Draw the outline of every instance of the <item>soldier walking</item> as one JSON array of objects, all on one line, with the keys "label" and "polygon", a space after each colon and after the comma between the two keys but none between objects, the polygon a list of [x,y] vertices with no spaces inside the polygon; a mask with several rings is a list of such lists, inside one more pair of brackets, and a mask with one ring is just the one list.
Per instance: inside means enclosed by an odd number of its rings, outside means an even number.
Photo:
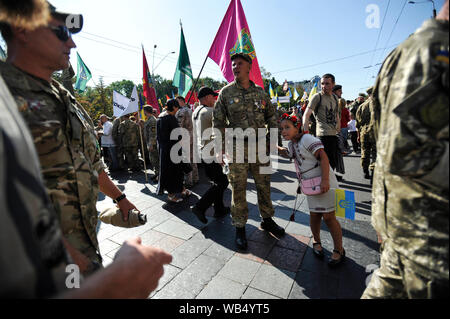
[{"label": "soldier walking", "polygon": [[373,102],[372,93],[372,87],[367,90],[369,97],[364,103],[360,105],[356,113],[356,126],[358,134],[358,141],[361,146],[361,165],[363,169],[364,174],[364,178],[369,179],[373,176],[377,153],[376,150],[376,143],[373,128],[373,123],[371,123],[371,106]]},{"label": "soldier walking", "polygon": [[155,174],[151,179],[154,183],[158,181],[159,173],[159,154],[157,144],[157,120],[155,116],[156,115],[156,111],[153,107],[149,105],[145,105],[143,109],[147,119],[144,125],[144,132],[145,142],[149,151],[149,155],[150,163]]},{"label": "soldier walking", "polygon": [[137,172],[141,170],[139,163],[138,153],[139,141],[138,143],[139,131],[138,125],[130,119],[130,114],[122,116],[124,117],[124,121],[120,124],[118,129],[121,140],[121,143],[125,159],[126,167],[127,169],[131,169],[132,171]]},{"label": "soldier walking", "polygon": [[[245,130],[249,128],[254,129],[256,133],[259,128],[278,129],[276,113],[268,96],[262,88],[250,81],[249,76],[252,65],[252,59],[248,54],[238,53],[231,56],[233,72],[235,80],[221,90],[214,108],[213,119],[213,127],[222,133],[222,146],[225,141],[225,128],[240,129]],[[260,168],[270,165],[259,162],[258,155],[255,163],[251,163],[248,158],[250,154],[248,154],[252,147],[247,139],[235,136],[234,141],[243,145],[243,149],[234,143],[233,149],[234,159],[229,165],[229,172],[228,176],[232,189],[232,203],[231,208],[232,222],[236,229],[236,244],[239,249],[247,250],[245,227],[248,217],[248,208],[246,199],[247,181],[248,171],[252,173],[256,185],[259,210],[262,218],[261,227],[278,237],[285,235],[285,230],[276,224],[272,218],[274,214],[270,192],[270,174],[260,174]],[[244,155],[244,163],[236,163],[237,152]],[[256,137],[266,139],[267,136]]]}]

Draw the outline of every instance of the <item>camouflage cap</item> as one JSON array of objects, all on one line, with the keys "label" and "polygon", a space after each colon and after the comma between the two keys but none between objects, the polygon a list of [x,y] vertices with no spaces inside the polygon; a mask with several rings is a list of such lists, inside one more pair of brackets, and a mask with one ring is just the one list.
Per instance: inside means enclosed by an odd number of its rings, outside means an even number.
[{"label": "camouflage cap", "polygon": [[361,97],[365,97],[367,95],[363,93],[359,93],[360,98]]},{"label": "camouflage cap", "polygon": [[7,0],[0,0],[0,24],[4,26],[7,25],[29,29],[33,29],[47,24],[50,17],[49,6],[47,0],[17,0],[13,1]]},{"label": "camouflage cap", "polygon": [[245,60],[249,63],[252,64],[252,58],[248,54],[241,52],[237,53],[236,53],[231,56],[231,61],[232,61],[237,58],[241,58]]},{"label": "camouflage cap", "polygon": [[51,3],[47,1],[50,10],[50,14],[55,18],[60,19],[64,22],[66,26],[72,34],[76,34],[76,33],[80,32],[83,26],[83,16],[80,14],[75,14],[62,12],[57,10]]},{"label": "camouflage cap", "polygon": [[102,211],[99,215],[99,219],[104,223],[119,227],[130,228],[141,226],[147,222],[147,216],[141,213],[135,209],[129,210],[128,220],[126,221],[123,220],[123,216],[121,210],[117,207],[112,207]]}]

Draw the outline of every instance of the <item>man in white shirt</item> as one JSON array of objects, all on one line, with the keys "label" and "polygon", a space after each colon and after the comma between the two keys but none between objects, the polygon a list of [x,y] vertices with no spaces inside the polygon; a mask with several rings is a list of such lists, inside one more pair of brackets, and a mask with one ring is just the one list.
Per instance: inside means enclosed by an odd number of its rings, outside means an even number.
[{"label": "man in white shirt", "polygon": [[[198,97],[201,104],[196,108],[192,115],[194,138],[194,147],[199,159],[203,162],[206,174],[213,184],[202,197],[196,205],[192,209],[193,213],[198,217],[201,222],[208,223],[204,213],[210,206],[214,205],[214,217],[218,218],[226,215],[230,212],[230,207],[225,207],[223,203],[223,194],[229,183],[227,176],[223,173],[221,165],[214,161],[215,155],[211,153],[203,152],[204,148],[213,141],[211,137],[212,131],[208,134],[205,130],[212,128],[213,109],[215,104],[215,98],[218,94],[208,87],[202,87],[198,93]],[[202,137],[208,137],[203,140]]]},{"label": "man in white shirt", "polygon": [[100,117],[101,124],[103,128],[103,134],[101,138],[101,145],[105,152],[105,156],[107,156],[110,160],[110,165],[109,170],[114,171],[119,168],[115,143],[112,136],[112,129],[113,125],[105,114],[102,114]]}]

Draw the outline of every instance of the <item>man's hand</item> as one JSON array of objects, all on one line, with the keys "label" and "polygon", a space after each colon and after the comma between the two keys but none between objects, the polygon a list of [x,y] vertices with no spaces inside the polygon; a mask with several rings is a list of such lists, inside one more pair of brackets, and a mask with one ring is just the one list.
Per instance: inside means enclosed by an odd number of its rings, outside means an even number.
[{"label": "man's hand", "polygon": [[288,149],[284,147],[277,146],[278,152],[280,156],[285,158],[289,158],[289,156]]},{"label": "man's hand", "polygon": [[135,206],[135,205],[130,202],[127,198],[124,198],[117,204],[121,211],[123,216],[124,221],[127,221],[128,219],[129,211],[133,209],[135,209],[139,211]]},{"label": "man's hand", "polygon": [[123,272],[116,275],[123,277],[124,285],[118,289],[124,289],[124,295],[128,298],[147,298],[151,292],[157,288],[158,282],[164,272],[163,265],[168,264],[172,261],[172,256],[160,249],[142,245],[140,238],[135,238],[127,240],[116,254],[112,265],[116,265],[123,269]]}]

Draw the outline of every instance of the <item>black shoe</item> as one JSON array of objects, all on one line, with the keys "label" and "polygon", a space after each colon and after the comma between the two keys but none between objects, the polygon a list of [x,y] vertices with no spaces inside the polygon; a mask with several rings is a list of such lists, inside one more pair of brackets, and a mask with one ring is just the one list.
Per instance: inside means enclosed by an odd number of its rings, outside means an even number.
[{"label": "black shoe", "polygon": [[239,250],[247,250],[247,246],[248,247],[246,238],[245,227],[236,227],[236,237],[235,242]]},{"label": "black shoe", "polygon": [[195,206],[194,205],[191,209],[191,210],[197,217],[202,223],[206,224],[208,221],[205,215],[205,212],[200,210],[200,209]]},{"label": "black shoe", "polygon": [[370,179],[371,178],[370,175],[369,171],[364,171],[364,178],[366,179]]},{"label": "black shoe", "polygon": [[335,177],[336,175],[337,181],[341,182],[343,180],[343,176],[341,176],[336,174]]},{"label": "black shoe", "polygon": [[277,237],[282,237],[285,233],[285,229],[279,226],[274,222],[272,218],[265,218],[261,223],[261,228],[271,233]]},{"label": "black shoe", "polygon": [[345,250],[343,249],[342,255],[341,252],[339,250],[335,249],[332,251],[335,252],[339,254],[340,256],[340,258],[338,259],[330,259],[328,263],[328,264],[330,267],[334,267],[342,263],[345,259]]},{"label": "black shoe", "polygon": [[321,246],[322,249],[320,250],[316,249],[315,246],[316,245],[321,245],[321,243],[319,242],[315,243],[313,243],[313,251],[314,255],[320,258],[323,258],[324,256],[324,254],[323,247]]},{"label": "black shoe", "polygon": [[215,218],[221,218],[229,214],[230,214],[230,208],[228,207],[224,207],[224,208],[216,210],[216,208],[213,216]]}]

